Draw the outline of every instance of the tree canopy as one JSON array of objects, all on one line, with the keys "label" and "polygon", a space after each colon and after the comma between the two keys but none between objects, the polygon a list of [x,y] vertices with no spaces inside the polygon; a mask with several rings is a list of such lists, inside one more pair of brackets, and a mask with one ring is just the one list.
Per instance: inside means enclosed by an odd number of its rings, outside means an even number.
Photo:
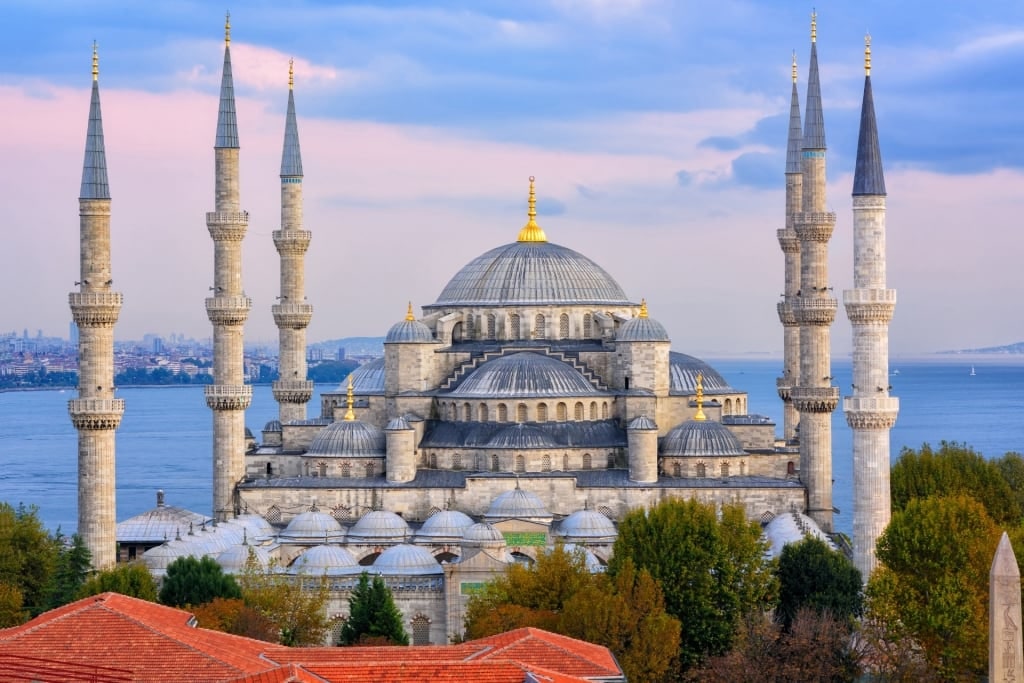
[{"label": "tree canopy", "polygon": [[379,644],[408,645],[409,639],[403,625],[402,616],[395,604],[391,593],[380,576],[375,576],[371,581],[367,573],[363,572],[349,599],[350,615],[341,630],[340,645]]},{"label": "tree canopy", "polygon": [[213,558],[205,556],[200,559],[190,556],[178,558],[168,565],[158,598],[162,604],[178,607],[204,604],[218,597],[229,598],[240,598],[242,593],[234,577],[225,574],[220,566]]},{"label": "tree canopy", "polygon": [[780,555],[777,570],[779,581],[779,602],[776,613],[783,627],[788,630],[800,609],[805,608],[811,609],[820,614],[827,613],[841,621],[849,623],[862,613],[862,579],[859,571],[847,557],[829,548],[821,539],[810,537],[800,542],[786,545]]},{"label": "tree canopy", "polygon": [[210,602],[190,608],[200,627],[275,643],[280,641],[280,628],[259,611],[245,604],[244,600],[233,598],[215,598]]},{"label": "tree canopy", "polygon": [[[250,562],[239,578],[242,598],[246,606],[254,610],[274,626],[278,642],[290,646],[309,646],[322,645],[328,628],[328,624],[325,606],[328,598],[328,584],[324,577],[290,576],[273,571],[273,566],[268,569],[261,568],[254,562]],[[246,628],[259,629],[264,627],[259,623],[243,624]],[[249,615],[241,615],[247,619]]]},{"label": "tree canopy", "polygon": [[[58,543],[46,530],[38,516],[36,508],[19,505],[16,509],[7,503],[0,503],[0,585],[6,606],[7,619],[14,619],[21,614],[25,619],[36,616],[51,607],[52,583],[60,552]],[[16,599],[19,594],[21,598],[20,605]],[[20,623],[23,619],[13,622]]]},{"label": "tree canopy", "polygon": [[156,582],[149,570],[140,561],[126,564],[121,564],[107,570],[103,570],[93,575],[81,586],[77,597],[80,598],[105,592],[114,592],[152,602],[156,602],[158,590]]}]

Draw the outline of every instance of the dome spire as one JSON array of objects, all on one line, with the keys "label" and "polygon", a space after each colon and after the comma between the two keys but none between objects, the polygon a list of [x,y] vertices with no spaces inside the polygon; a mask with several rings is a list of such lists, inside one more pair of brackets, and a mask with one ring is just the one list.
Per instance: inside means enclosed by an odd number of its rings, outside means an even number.
[{"label": "dome spire", "polygon": [[288,84],[289,86],[289,90],[293,90],[294,86],[294,60],[290,58],[289,63],[289,80]]},{"label": "dome spire", "polygon": [[639,318],[644,319],[648,318],[648,311],[646,299],[642,297],[640,309],[638,316]]},{"label": "dome spire", "polygon": [[97,43],[94,39],[93,46],[92,69],[93,82],[98,82],[99,69],[98,48]]},{"label": "dome spire", "polygon": [[697,411],[694,420],[699,421],[706,421],[706,416],[703,411],[704,394],[703,393],[703,373],[698,373],[696,380],[696,397]]},{"label": "dome spire", "polygon": [[792,54],[792,81],[795,85],[798,80],[798,76],[797,55],[795,49]]},{"label": "dome spire", "polygon": [[352,377],[350,372],[348,379],[346,403],[347,409],[343,419],[346,421],[352,421],[356,420],[353,408],[354,404],[354,390]]},{"label": "dome spire", "polygon": [[816,42],[816,9],[812,9],[811,20],[811,42],[814,43]]},{"label": "dome spire", "polygon": [[871,68],[871,38],[870,33],[866,33],[865,38],[865,72],[866,76],[870,76]]},{"label": "dome spire", "polygon": [[530,176],[529,181],[528,218],[528,222],[521,230],[517,239],[518,242],[546,242],[547,238],[543,230],[536,222],[536,201],[534,184],[535,176]]},{"label": "dome spire", "polygon": [[230,45],[230,28],[231,30],[230,21],[230,11],[226,11],[225,28],[225,45],[228,46]]},{"label": "dome spire", "polygon": [[407,321],[415,321],[415,317],[413,311],[413,307],[411,301],[409,301],[408,306],[407,313],[405,319]]}]

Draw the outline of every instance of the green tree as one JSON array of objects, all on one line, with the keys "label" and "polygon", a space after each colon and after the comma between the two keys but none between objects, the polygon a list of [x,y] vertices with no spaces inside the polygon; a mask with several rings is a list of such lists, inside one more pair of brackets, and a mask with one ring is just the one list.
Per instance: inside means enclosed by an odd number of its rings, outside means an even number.
[{"label": "green tree", "polygon": [[[314,646],[323,644],[328,628],[326,605],[329,594],[329,588],[325,577],[291,576],[276,572],[273,566],[268,569],[261,568],[254,561],[249,563],[239,578],[242,598],[247,606],[260,614],[275,626],[278,642],[290,646]],[[260,624],[251,624],[251,628],[263,628]]]},{"label": "green tree", "polygon": [[106,592],[113,592],[153,602],[157,602],[157,585],[152,575],[142,563],[133,562],[116,566],[112,568],[98,572],[83,583],[76,597],[81,598]]},{"label": "green tree", "polygon": [[48,609],[53,578],[58,556],[58,544],[46,530],[38,517],[37,508],[20,505],[16,509],[7,503],[0,503],[0,582],[17,588],[22,596],[22,606],[31,618]]},{"label": "green tree", "polygon": [[810,608],[820,614],[827,612],[838,620],[851,623],[862,612],[862,580],[860,572],[845,556],[832,550],[819,538],[809,537],[800,542],[786,545],[780,554],[777,571],[779,582],[779,603],[775,611],[783,627],[788,631],[800,608]]},{"label": "green tree", "polygon": [[1016,452],[1007,452],[1000,458],[994,461],[994,463],[1009,486],[1011,491],[1022,514],[1024,514],[1024,456]]},{"label": "green tree", "polygon": [[762,538],[760,525],[747,519],[742,506],[724,505],[718,513],[714,506],[691,500],[666,499],[649,509],[638,509],[628,513],[620,524],[609,571],[613,576],[622,571],[626,561],[631,560],[638,568],[647,570],[663,587],[667,612],[681,621],[682,626],[679,661],[685,671],[706,656],[722,654],[729,649],[742,616],[752,611],[770,609],[774,604],[777,586],[770,564],[765,558],[766,544]]},{"label": "green tree", "polygon": [[933,496],[953,496],[961,494],[970,496],[984,505],[990,517],[999,524],[1014,525],[1021,521],[1022,510],[1018,499],[997,463],[988,460],[965,444],[942,441],[937,451],[926,444],[916,451],[905,447],[891,472],[891,492],[893,511],[904,510],[912,499]]},{"label": "green tree", "polygon": [[91,568],[91,555],[82,538],[77,534],[72,535],[70,544],[66,544],[58,529],[56,539],[59,549],[48,602],[48,610],[68,603],[76,599],[82,586],[87,579]]},{"label": "green tree", "polygon": [[966,677],[983,677],[987,669],[988,627],[988,571],[1001,533],[980,502],[968,496],[912,498],[903,510],[895,512],[889,525],[878,541],[877,554],[881,564],[873,573],[867,587],[867,619],[885,627],[884,641],[916,643],[929,665],[941,680],[961,680]]},{"label": "green tree", "polygon": [[23,609],[23,595],[21,589],[16,585],[2,581],[0,581],[0,628],[7,628],[19,625],[29,618],[28,612]]},{"label": "green tree", "polygon": [[395,605],[392,595],[381,577],[375,576],[371,581],[368,574],[363,572],[349,600],[350,614],[341,631],[340,645],[355,645],[369,643],[382,644],[409,645],[409,639],[404,627],[401,614]]},{"label": "green tree", "polygon": [[244,600],[232,598],[215,598],[206,604],[190,607],[200,627],[275,643],[280,641],[280,629],[269,619],[257,610],[245,604]]},{"label": "green tree", "polygon": [[159,596],[160,602],[166,605],[180,607],[204,604],[218,597],[231,598],[241,598],[240,588],[233,577],[224,573],[221,567],[213,558],[205,556],[200,559],[190,556],[176,559],[168,565]]}]

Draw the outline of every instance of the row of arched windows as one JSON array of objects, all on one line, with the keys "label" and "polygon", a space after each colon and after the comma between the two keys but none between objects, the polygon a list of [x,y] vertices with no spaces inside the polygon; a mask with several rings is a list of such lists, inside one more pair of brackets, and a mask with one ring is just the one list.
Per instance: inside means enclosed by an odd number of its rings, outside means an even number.
[{"label": "row of arched windows", "polygon": [[[497,472],[502,471],[502,458],[497,454],[479,454],[468,461],[475,463],[475,470]],[[593,469],[595,465],[595,457],[589,453],[584,453],[580,459],[571,458],[569,454],[563,454],[560,460],[561,470],[570,471],[574,464],[580,469],[587,470]],[[514,456],[509,464],[512,471],[519,473],[527,472],[527,458],[520,454]],[[539,466],[539,472],[552,472],[556,464],[556,457],[549,454],[543,454],[540,459]],[[462,454],[456,453],[450,456],[450,468],[454,470],[464,469],[468,464]],[[424,454],[423,465],[433,469],[438,469],[440,462],[438,454],[432,453],[428,455]],[[611,468],[615,467],[615,458],[614,453],[608,453],[603,460],[604,467]],[[531,466],[530,471],[534,471]]]},{"label": "row of arched windows", "polygon": [[740,415],[745,415],[745,410],[743,404],[743,400],[738,397],[734,399],[728,398],[724,399],[723,408],[723,415],[729,415],[733,414]]},{"label": "row of arched windows", "polygon": [[[466,402],[460,405],[454,402],[444,402],[439,405],[439,412],[441,419],[452,421],[478,421],[483,422],[492,421],[492,409],[487,403],[473,404]],[[609,419],[610,407],[608,401],[590,401],[588,405],[578,400],[573,405],[573,421]],[[514,422],[521,423],[532,421],[539,422],[549,422],[552,418],[549,405],[545,402],[534,403],[532,417],[529,403],[521,402],[514,406]],[[510,422],[508,403],[498,403],[494,408],[493,422]],[[569,403],[559,401],[554,407],[554,421],[563,422],[569,420]]]},{"label": "row of arched windows", "polygon": [[[671,476],[678,478],[683,478],[691,476],[688,465],[680,461],[676,461],[671,464]],[[696,478],[704,478],[708,477],[708,466],[702,461],[698,461],[694,466],[692,475]],[[718,474],[722,477],[731,477],[732,467],[729,461],[721,461],[718,466]],[[747,472],[747,465],[745,461],[739,461],[737,468],[737,476],[746,476]]]},{"label": "row of arched windows", "polygon": [[[375,466],[373,462],[366,462],[354,465],[347,461],[342,461],[336,469],[330,467],[327,461],[318,461],[312,469],[311,475],[320,477],[339,476],[343,478],[362,477],[370,478],[375,476]],[[355,476],[352,472],[356,472]]]},{"label": "row of arched windows", "polygon": [[[532,332],[519,313],[509,313],[507,319],[507,327],[508,333],[505,338],[509,340],[536,339],[544,339],[553,338],[552,331],[548,330],[549,318],[544,314],[536,314],[533,319]],[[498,332],[498,316],[492,313],[484,315],[481,325],[481,334],[485,340],[496,340]],[[569,339],[571,334],[570,315],[562,312],[557,319],[557,339]],[[593,338],[593,314],[587,313],[583,315],[581,327],[582,331],[581,337],[585,339]],[[467,338],[473,339],[476,328],[473,315],[467,315],[465,326],[465,334]]]}]

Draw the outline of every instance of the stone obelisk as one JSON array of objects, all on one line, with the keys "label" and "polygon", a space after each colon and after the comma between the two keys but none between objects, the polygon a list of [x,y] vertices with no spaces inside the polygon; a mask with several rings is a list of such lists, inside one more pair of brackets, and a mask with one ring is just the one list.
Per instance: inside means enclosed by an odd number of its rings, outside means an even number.
[{"label": "stone obelisk", "polygon": [[1019,683],[1024,680],[1024,651],[1021,632],[1021,589],[1019,568],[1008,535],[1004,532],[998,545],[990,571],[989,677],[990,683]]}]

